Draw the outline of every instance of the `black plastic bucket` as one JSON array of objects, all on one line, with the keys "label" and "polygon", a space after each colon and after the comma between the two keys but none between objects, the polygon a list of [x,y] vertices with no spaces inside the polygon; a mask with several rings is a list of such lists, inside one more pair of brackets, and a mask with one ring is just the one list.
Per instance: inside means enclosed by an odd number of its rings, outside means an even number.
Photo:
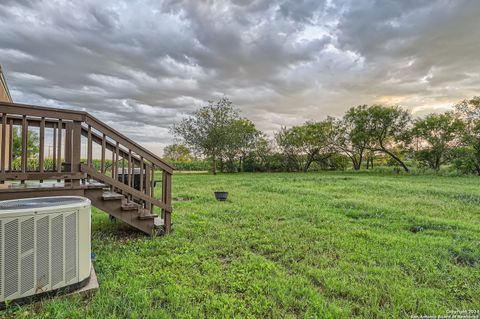
[{"label": "black plastic bucket", "polygon": [[219,201],[223,201],[227,200],[228,194],[228,192],[220,191],[216,191],[218,192],[214,192],[215,196],[215,198]]}]

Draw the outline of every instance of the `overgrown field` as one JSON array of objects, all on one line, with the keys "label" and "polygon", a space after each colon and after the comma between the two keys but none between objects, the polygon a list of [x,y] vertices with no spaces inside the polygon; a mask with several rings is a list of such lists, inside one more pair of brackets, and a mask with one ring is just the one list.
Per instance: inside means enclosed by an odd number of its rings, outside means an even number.
[{"label": "overgrown field", "polygon": [[[346,173],[280,173],[276,174],[233,174],[214,176],[203,174],[174,174],[174,231],[170,236],[150,239],[119,223],[110,223],[106,214],[95,211],[93,219],[93,250],[96,254],[95,268],[100,282],[100,289],[92,298],[66,297],[49,300],[35,306],[8,309],[2,316],[24,318],[255,318],[409,318],[412,314],[442,315],[451,310],[480,310],[480,178],[474,177],[401,176]],[[214,190],[228,190],[230,194],[228,202],[216,202],[213,195]]]}]

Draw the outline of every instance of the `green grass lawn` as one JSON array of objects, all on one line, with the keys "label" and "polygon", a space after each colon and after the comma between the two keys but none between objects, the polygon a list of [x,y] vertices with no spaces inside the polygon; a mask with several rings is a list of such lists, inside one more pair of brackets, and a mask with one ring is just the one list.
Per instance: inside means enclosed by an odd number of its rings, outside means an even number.
[{"label": "green grass lawn", "polygon": [[[450,310],[480,310],[480,179],[475,177],[402,176],[347,173],[317,173],[297,174],[280,173],[276,174],[234,174],[213,176],[204,174],[174,174],[174,232],[169,236],[150,239],[120,223],[110,223],[106,214],[99,212],[93,214],[93,250],[97,255],[95,265],[100,284],[100,290],[92,297],[61,297],[32,306],[8,309],[3,315],[19,318],[260,318],[408,318],[414,314],[441,315]],[[214,190],[228,190],[230,194],[228,202],[216,202],[213,196]]]}]

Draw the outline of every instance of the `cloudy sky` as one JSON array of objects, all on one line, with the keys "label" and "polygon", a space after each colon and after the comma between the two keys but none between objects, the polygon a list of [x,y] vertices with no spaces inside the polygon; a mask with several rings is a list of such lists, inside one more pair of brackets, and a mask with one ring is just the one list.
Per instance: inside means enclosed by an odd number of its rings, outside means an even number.
[{"label": "cloudy sky", "polygon": [[409,108],[415,116],[443,110],[460,99],[480,94],[480,0],[444,0],[348,0],[342,1],[304,0],[208,0],[174,1],[96,0],[80,1],[0,0],[0,59],[15,102],[87,110],[130,137],[159,151],[163,145],[172,141],[168,128],[187,113],[203,105],[206,101],[227,95],[260,129],[270,133],[284,125],[290,126],[309,120],[321,119],[328,115],[340,115],[352,105],[377,103],[398,104]]}]

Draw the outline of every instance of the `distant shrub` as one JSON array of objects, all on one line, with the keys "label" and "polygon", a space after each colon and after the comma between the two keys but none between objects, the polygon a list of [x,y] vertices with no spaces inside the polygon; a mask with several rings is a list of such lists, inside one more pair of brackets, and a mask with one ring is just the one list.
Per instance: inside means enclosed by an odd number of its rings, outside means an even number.
[{"label": "distant shrub", "polygon": [[195,161],[185,162],[181,162],[177,161],[169,162],[174,166],[176,170],[185,171],[207,171],[211,169],[211,163],[210,161],[202,160],[197,160]]}]

